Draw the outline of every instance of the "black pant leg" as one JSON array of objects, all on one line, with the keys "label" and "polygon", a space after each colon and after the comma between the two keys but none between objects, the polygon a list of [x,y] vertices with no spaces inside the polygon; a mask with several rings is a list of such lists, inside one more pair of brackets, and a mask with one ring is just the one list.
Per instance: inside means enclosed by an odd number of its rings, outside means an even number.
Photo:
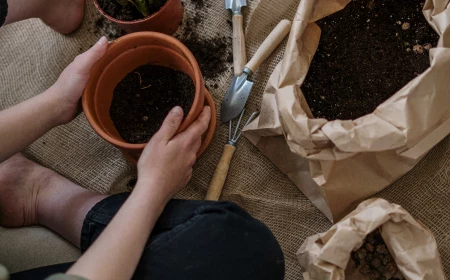
[{"label": "black pant leg", "polygon": [[60,273],[64,273],[73,265],[73,261],[69,263],[65,263],[48,266],[32,269],[12,274],[11,273],[10,280],[43,280],[50,276],[54,274]]},{"label": "black pant leg", "polygon": [[[253,218],[249,214],[233,203],[226,202],[193,201],[173,200],[169,202],[154,228],[134,276],[135,279],[232,279],[284,279],[284,261],[281,249],[277,241],[269,229],[261,222]],[[105,199],[97,204],[88,214],[84,223],[81,242],[82,250],[86,250],[97,238],[120,208],[129,194],[119,194]],[[121,252],[110,252],[116,254]]]},{"label": "black pant leg", "polygon": [[273,280],[284,279],[284,260],[282,251],[277,241],[269,229],[262,223],[251,216],[232,202],[199,202],[195,202],[197,207],[192,213],[190,218],[186,219],[175,226],[172,219],[177,219],[177,213],[183,212],[185,208],[182,204],[191,203],[184,201],[174,201],[170,206],[171,211],[166,213],[160,221],[160,226],[167,222],[170,229],[152,238],[146,247],[135,275],[136,279],[194,279],[198,280],[207,279],[231,279],[236,280],[243,279],[268,279]]},{"label": "black pant leg", "polygon": [[0,0],[0,28],[3,25],[6,19],[8,12],[8,5],[7,0]]}]

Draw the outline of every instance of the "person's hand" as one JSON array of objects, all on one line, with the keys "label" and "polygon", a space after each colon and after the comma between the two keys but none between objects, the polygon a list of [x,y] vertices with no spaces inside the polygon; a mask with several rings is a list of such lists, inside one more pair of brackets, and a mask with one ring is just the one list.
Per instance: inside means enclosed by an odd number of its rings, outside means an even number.
[{"label": "person's hand", "polygon": [[108,41],[106,37],[102,37],[97,43],[84,53],[77,56],[74,60],[62,73],[56,82],[51,88],[50,95],[56,101],[56,105],[61,107],[61,114],[58,121],[62,124],[68,123],[77,115],[79,107],[79,101],[88,81],[92,67],[96,62],[102,58],[106,51],[108,46]]},{"label": "person's hand", "polygon": [[166,203],[179,191],[186,186],[192,175],[192,168],[196,160],[196,155],[201,145],[201,136],[208,128],[211,115],[209,107],[205,107],[196,121],[183,132],[175,136],[176,133],[183,119],[183,110],[179,107],[175,107],[167,116],[161,128],[153,137],[147,145],[142,154],[138,163],[138,181],[136,187],[148,188],[152,195]]}]

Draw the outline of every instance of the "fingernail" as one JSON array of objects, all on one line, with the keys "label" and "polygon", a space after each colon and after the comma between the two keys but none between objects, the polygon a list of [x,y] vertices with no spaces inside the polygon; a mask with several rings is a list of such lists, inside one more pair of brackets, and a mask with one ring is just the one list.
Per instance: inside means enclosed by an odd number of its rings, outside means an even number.
[{"label": "fingernail", "polygon": [[171,113],[176,116],[178,117],[182,116],[183,112],[181,107],[177,106],[178,107],[173,108]]},{"label": "fingernail", "polygon": [[103,35],[97,43],[97,44],[101,46],[105,46],[108,42],[107,38],[104,36]]}]

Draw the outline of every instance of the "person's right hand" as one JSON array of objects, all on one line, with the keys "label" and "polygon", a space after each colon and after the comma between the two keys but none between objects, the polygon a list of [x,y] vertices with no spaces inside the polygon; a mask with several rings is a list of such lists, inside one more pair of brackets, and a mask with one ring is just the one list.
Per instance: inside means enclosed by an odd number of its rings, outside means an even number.
[{"label": "person's right hand", "polygon": [[155,196],[168,202],[176,193],[186,186],[192,175],[192,168],[196,160],[196,155],[201,145],[201,136],[208,128],[211,116],[209,107],[205,107],[197,120],[182,133],[175,135],[183,119],[183,110],[179,107],[175,107],[168,115],[159,131],[155,134],[147,145],[142,154],[138,163],[138,182],[136,187],[150,188],[149,191]]},{"label": "person's right hand", "polygon": [[61,113],[59,114],[58,118],[59,124],[65,124],[73,120],[80,111],[80,99],[88,81],[93,65],[105,55],[109,44],[107,38],[103,36],[97,43],[84,53],[77,56],[71,64],[67,66],[58,79],[52,87],[53,91],[50,91],[52,99],[56,101]]}]

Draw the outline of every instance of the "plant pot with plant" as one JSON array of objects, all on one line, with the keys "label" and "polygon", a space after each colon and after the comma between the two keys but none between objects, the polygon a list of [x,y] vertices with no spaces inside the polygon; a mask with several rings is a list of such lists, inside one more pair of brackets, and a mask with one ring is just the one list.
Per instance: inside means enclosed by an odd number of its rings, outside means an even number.
[{"label": "plant pot with plant", "polygon": [[124,155],[132,164],[136,164],[139,157],[147,142],[160,127],[165,117],[174,106],[182,106],[185,116],[178,132],[184,131],[198,116],[205,105],[210,105],[212,114],[209,130],[203,135],[202,142],[198,157],[204,152],[211,141],[216,127],[216,110],[211,96],[204,86],[204,82],[198,64],[190,51],[180,42],[172,37],[160,33],[150,32],[139,32],[122,37],[111,43],[105,56],[94,66],[87,86],[82,98],[83,108],[89,122],[95,131],[103,138],[120,149]]},{"label": "plant pot with plant", "polygon": [[152,31],[164,33],[170,35],[176,32],[181,22],[183,13],[183,8],[181,0],[94,0],[94,4],[103,16],[112,21],[120,25],[120,27],[128,33],[143,31]]}]

